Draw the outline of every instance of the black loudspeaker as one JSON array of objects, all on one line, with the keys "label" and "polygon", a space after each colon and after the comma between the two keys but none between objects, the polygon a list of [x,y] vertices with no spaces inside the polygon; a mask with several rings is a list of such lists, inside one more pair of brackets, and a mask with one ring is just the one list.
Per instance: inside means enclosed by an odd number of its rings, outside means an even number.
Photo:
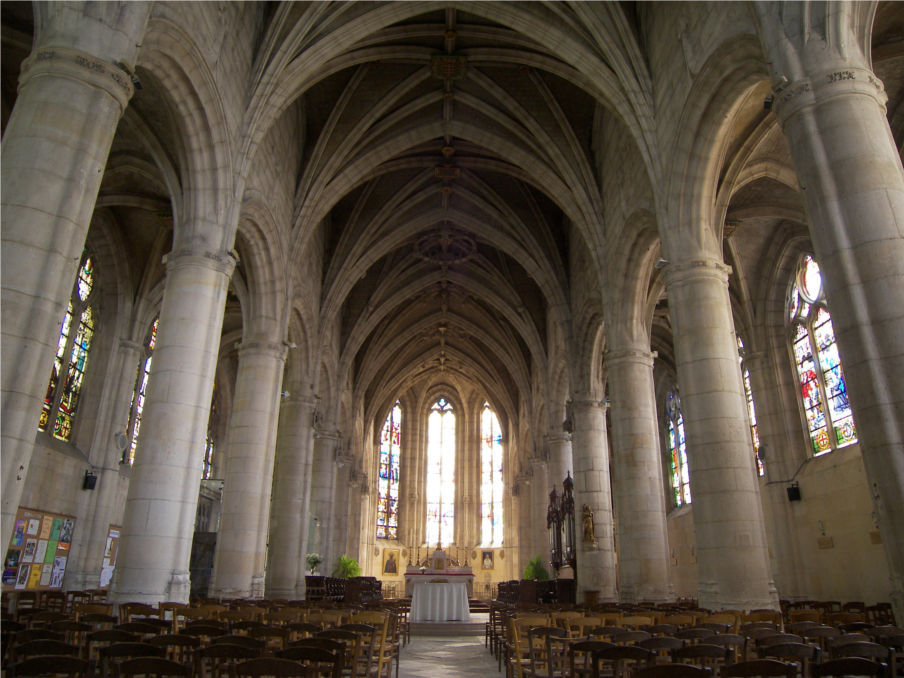
[{"label": "black loudspeaker", "polygon": [[90,471],[86,471],[85,476],[83,482],[83,490],[94,490],[97,482],[97,475]]},{"label": "black loudspeaker", "polygon": [[801,501],[801,494],[799,486],[797,483],[793,483],[786,488],[788,499],[790,501]]}]

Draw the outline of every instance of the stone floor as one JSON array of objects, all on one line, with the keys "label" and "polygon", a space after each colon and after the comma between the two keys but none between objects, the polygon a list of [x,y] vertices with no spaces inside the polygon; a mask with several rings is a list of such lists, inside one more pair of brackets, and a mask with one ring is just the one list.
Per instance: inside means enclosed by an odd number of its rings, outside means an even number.
[{"label": "stone floor", "polygon": [[399,674],[399,678],[496,678],[500,676],[494,656],[484,644],[484,625],[487,614],[472,614],[470,628],[463,628],[459,624],[450,625],[448,634],[442,633],[441,624],[419,627],[413,624],[410,642],[402,648]]}]

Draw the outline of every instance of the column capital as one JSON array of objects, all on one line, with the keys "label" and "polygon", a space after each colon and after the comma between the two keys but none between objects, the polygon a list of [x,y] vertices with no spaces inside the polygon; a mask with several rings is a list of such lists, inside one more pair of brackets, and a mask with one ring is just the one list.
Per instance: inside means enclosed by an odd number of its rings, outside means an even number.
[{"label": "column capital", "polygon": [[558,443],[571,442],[572,438],[571,433],[564,431],[554,431],[544,435],[544,442],[548,443]]},{"label": "column capital", "polygon": [[213,251],[198,251],[187,249],[176,250],[163,256],[163,262],[166,267],[167,273],[179,268],[190,267],[199,267],[218,271],[227,277],[231,276],[237,260],[231,253],[224,251],[217,252]]},{"label": "column capital", "polygon": [[652,367],[654,363],[654,358],[653,354],[650,350],[636,349],[614,349],[605,351],[605,362],[608,366],[629,363],[633,363],[642,365],[648,367]]},{"label": "column capital", "polygon": [[287,346],[282,342],[257,341],[243,342],[235,346],[238,350],[240,359],[247,354],[268,356],[281,361],[285,361],[287,353]]},{"label": "column capital", "polygon": [[690,259],[668,264],[664,270],[664,280],[668,290],[685,283],[706,278],[715,279],[722,283],[727,285],[728,278],[732,271],[731,267],[716,258],[701,258],[697,259]]},{"label": "column capital", "polygon": [[882,81],[870,70],[853,66],[837,66],[830,69],[816,72],[808,77],[799,79],[792,82],[783,81],[774,87],[775,97],[773,110],[783,126],[791,118],[803,110],[832,98],[843,96],[867,96],[874,100],[878,106],[884,109],[887,101],[887,95]]},{"label": "column capital", "polygon": [[609,399],[603,399],[590,397],[580,398],[580,397],[572,400],[572,408],[589,409],[593,409],[595,408],[600,409],[604,412],[608,409],[609,403]]},{"label": "column capital", "polygon": [[120,339],[119,344],[119,348],[124,351],[139,352],[143,349],[141,344],[130,339]]},{"label": "column capital", "polygon": [[67,47],[51,46],[38,49],[23,61],[18,87],[23,87],[34,78],[45,76],[68,78],[101,90],[110,95],[117,103],[122,114],[134,92],[131,76],[127,71],[119,66],[78,50]]}]

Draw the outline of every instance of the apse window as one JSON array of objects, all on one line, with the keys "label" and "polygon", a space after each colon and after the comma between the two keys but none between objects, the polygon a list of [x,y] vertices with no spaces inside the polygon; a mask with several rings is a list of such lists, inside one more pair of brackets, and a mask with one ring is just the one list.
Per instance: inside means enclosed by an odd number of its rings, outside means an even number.
[{"label": "apse window", "polygon": [[397,539],[398,535],[399,468],[401,423],[402,415],[400,404],[397,400],[386,419],[380,435],[376,535],[378,539]]},{"label": "apse window", "polygon": [[481,417],[481,545],[498,547],[503,544],[503,457],[502,434],[498,419],[488,403],[485,403]]},{"label": "apse window", "polygon": [[765,473],[764,463],[760,453],[760,442],[758,432],[758,427],[749,371],[745,365],[745,348],[742,339],[737,337],[739,360],[745,394],[749,424],[754,454],[754,458],[758,476],[763,477]]},{"label": "apse window", "polygon": [[49,382],[46,390],[38,428],[61,440],[69,442],[79,405],[87,362],[95,330],[95,310],[93,305],[95,284],[95,269],[93,259],[85,252],[81,260],[75,285],[59,332],[58,345]]},{"label": "apse window", "polygon": [[798,378],[798,397],[813,455],[817,456],[857,442],[857,434],[831,318],[826,303],[822,276],[816,260],[809,254],[801,258],[790,286],[786,309],[792,357]]},{"label": "apse window", "polygon": [[670,481],[674,506],[680,507],[691,503],[691,495],[684,424],[680,406],[680,399],[676,390],[670,390],[666,397],[667,433],[670,471]]},{"label": "apse window", "polygon": [[427,462],[426,495],[427,499],[426,514],[426,540],[429,545],[437,544],[443,547],[450,545],[453,539],[455,484],[455,416],[450,403],[444,398],[439,398],[432,407],[428,420]]}]

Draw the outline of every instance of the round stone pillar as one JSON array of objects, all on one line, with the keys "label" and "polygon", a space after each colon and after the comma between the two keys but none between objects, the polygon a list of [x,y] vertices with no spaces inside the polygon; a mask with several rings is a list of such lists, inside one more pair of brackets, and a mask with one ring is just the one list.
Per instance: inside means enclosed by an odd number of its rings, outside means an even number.
[{"label": "round stone pillar", "polygon": [[155,603],[165,600],[187,602],[190,590],[189,565],[213,385],[228,284],[235,261],[225,253],[177,252],[166,256],[167,277],[154,356],[153,375],[148,384],[147,402],[142,419],[142,429],[132,469],[112,594],[116,600]]},{"label": "round stone pillar", "polygon": [[808,77],[792,82],[777,92],[775,109],[783,127],[806,200],[811,237],[823,278],[865,467],[874,502],[891,575],[891,598],[898,619],[904,616],[904,394],[904,232],[904,171],[886,116],[884,87],[871,71],[854,66],[825,63],[811,67]]},{"label": "round stone pillar", "polygon": [[339,438],[338,432],[318,430],[314,432],[312,484],[310,506],[310,512],[314,521],[315,531],[312,548],[324,558],[322,566],[324,572],[329,575],[339,554],[332,551],[332,520],[336,481],[336,448]]},{"label": "round stone pillar", "polygon": [[304,598],[306,566],[304,559],[307,552],[311,480],[314,398],[291,396],[282,402],[280,410],[269,534],[269,559],[267,569],[267,596],[271,598]]},{"label": "round stone pillar", "polygon": [[698,561],[699,606],[710,609],[740,609],[777,608],[778,602],[771,577],[763,516],[750,442],[745,396],[740,371],[727,282],[729,267],[713,259],[698,259],[669,264],[665,272],[685,427]]},{"label": "round stone pillar", "polygon": [[539,554],[542,561],[548,570],[551,554],[546,519],[551,485],[546,461],[538,458],[530,459],[531,469],[529,520],[530,549],[528,561]]},{"label": "round stone pillar", "polygon": [[[2,147],[2,246],[0,305],[3,309],[0,362],[0,417],[2,421],[2,539],[9,539],[30,461],[42,401],[57,344],[59,329],[71,294],[106,161],[119,119],[133,91],[128,73],[112,62],[67,46],[41,43],[22,65],[17,99],[4,133]],[[54,12],[50,10],[49,25],[42,28],[43,34],[58,35]],[[141,21],[133,36],[136,44],[145,23]],[[144,3],[136,3],[136,10],[148,11]]]},{"label": "round stone pillar", "polygon": [[601,601],[617,601],[614,537],[612,530],[612,504],[609,467],[609,452],[606,428],[605,403],[598,399],[578,398],[572,402],[572,411],[574,424],[572,436],[572,450],[574,461],[574,486],[577,551],[577,583],[580,591],[597,591]]},{"label": "round stone pillar", "polygon": [[211,586],[211,596],[227,598],[262,598],[275,450],[276,426],[286,348],[285,344],[272,342],[242,343],[239,354],[235,391],[230,421],[228,454],[222,499],[222,505]]},{"label": "round stone pillar", "polygon": [[611,402],[610,413],[612,430],[613,472],[617,480],[614,491],[619,535],[619,590],[622,601],[629,602],[644,600],[663,601],[672,597],[669,575],[669,549],[661,452],[658,432],[653,375],[653,357],[649,350],[635,349],[620,349],[606,352],[606,365]]},{"label": "round stone pillar", "polygon": [[558,496],[562,494],[564,481],[567,475],[573,472],[572,434],[562,431],[558,431],[548,434],[545,438],[548,454],[548,475],[549,485],[547,491],[555,486]]}]

